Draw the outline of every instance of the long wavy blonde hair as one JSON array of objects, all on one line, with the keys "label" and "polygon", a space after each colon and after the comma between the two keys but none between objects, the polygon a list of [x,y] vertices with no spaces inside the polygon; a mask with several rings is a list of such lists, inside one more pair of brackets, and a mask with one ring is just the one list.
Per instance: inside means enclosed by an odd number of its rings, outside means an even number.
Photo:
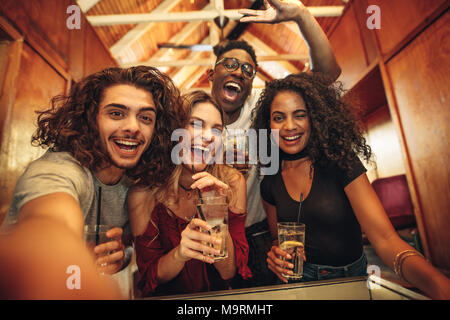
[{"label": "long wavy blonde hair", "polygon": [[[180,197],[179,188],[180,190],[179,181],[182,171],[182,165],[177,165],[177,166],[169,177],[164,185],[155,187],[150,190],[150,195],[155,204],[159,202],[167,206],[176,205],[178,202]],[[221,109],[212,97],[203,91],[197,90],[183,95],[182,100],[182,104],[180,112],[184,113],[184,127],[186,127],[192,110],[197,103],[211,103],[220,113],[222,122],[223,124],[223,112]],[[231,189],[239,179],[239,174],[237,170],[226,165],[222,164],[212,164],[207,167],[206,171],[228,185],[230,188],[227,195],[228,197],[230,206],[234,205],[236,198]]]}]

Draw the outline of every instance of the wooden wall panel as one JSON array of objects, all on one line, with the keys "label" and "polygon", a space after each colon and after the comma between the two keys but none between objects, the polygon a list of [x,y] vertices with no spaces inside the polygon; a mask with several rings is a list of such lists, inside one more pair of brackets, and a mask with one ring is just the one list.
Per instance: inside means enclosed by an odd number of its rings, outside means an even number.
[{"label": "wooden wall panel", "polygon": [[84,76],[86,76],[103,69],[108,67],[117,66],[116,61],[112,57],[109,51],[107,51],[105,47],[91,26],[92,25],[86,24],[85,32],[84,55]]},{"label": "wooden wall panel", "polygon": [[342,70],[341,75],[338,80],[343,82],[345,89],[350,89],[358,81],[368,65],[366,59],[364,50],[356,18],[355,18],[353,6],[350,6],[343,15],[339,23],[329,38],[329,39],[337,60]]},{"label": "wooden wall panel", "polygon": [[35,125],[37,116],[34,110],[48,108],[50,99],[55,95],[64,93],[66,84],[66,80],[62,77],[39,55],[27,45],[24,43],[16,87],[18,88],[11,113],[4,127],[4,133],[2,146],[0,156],[0,166],[1,170],[0,179],[0,219],[1,221],[9,205],[14,187],[17,179],[24,170],[29,162],[35,159],[43,153],[43,149],[31,146],[31,137],[37,127]]},{"label": "wooden wall panel", "polygon": [[396,51],[409,39],[414,35],[415,31],[423,25],[426,19],[441,6],[446,3],[446,0],[386,0],[367,0],[369,5],[379,5],[381,13],[381,29],[376,31],[383,56],[390,56]]},{"label": "wooden wall panel", "polygon": [[449,109],[450,93],[448,89],[450,80],[450,15],[448,12],[430,26],[386,65],[386,69],[390,78],[398,110],[398,116],[403,132],[418,200],[432,260],[436,266],[450,270],[450,232],[450,217],[449,213],[450,203],[450,150],[448,146],[450,139],[450,116]]},{"label": "wooden wall panel", "polygon": [[367,28],[367,21],[371,14],[367,14],[367,9],[369,5],[369,0],[355,0],[352,4],[355,14],[355,16],[358,22],[361,34],[362,41],[365,51],[367,62],[370,65],[372,62],[376,61],[379,56],[379,52],[377,46],[376,40],[375,31]]},{"label": "wooden wall panel", "polygon": [[71,3],[71,0],[35,0],[31,1],[21,0],[2,0],[0,3],[0,9],[21,33],[25,35],[25,40],[38,48],[41,55],[46,54],[52,59],[55,66],[67,71],[68,67],[69,48],[69,31],[66,26],[66,20],[68,16],[66,12],[67,8]]},{"label": "wooden wall panel", "polygon": [[381,107],[366,117],[364,124],[365,123],[367,130],[367,141],[372,149],[376,166],[365,166],[368,170],[368,176],[371,183],[374,179],[390,177],[396,175],[405,174],[405,166],[403,161],[403,157],[400,145],[400,140],[397,134],[387,105]]}]

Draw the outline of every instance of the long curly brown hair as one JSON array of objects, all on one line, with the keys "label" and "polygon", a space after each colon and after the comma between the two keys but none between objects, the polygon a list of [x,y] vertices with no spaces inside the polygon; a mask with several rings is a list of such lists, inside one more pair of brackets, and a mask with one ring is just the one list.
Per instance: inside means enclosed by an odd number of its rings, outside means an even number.
[{"label": "long curly brown hair", "polygon": [[101,168],[110,163],[109,157],[102,147],[96,118],[99,111],[99,106],[104,93],[105,89],[117,84],[128,84],[147,91],[151,93],[157,110],[156,122],[151,144],[141,157],[136,167],[128,170],[126,174],[135,182],[144,181],[149,184],[155,184],[162,183],[170,174],[174,167],[170,158],[170,151],[172,147],[171,136],[172,131],[180,126],[181,121],[177,112],[181,102],[180,93],[169,77],[152,67],[144,66],[138,66],[125,69],[116,67],[106,69],[88,76],[73,86],[68,96],[60,95],[53,98],[49,109],[42,111],[38,111],[38,128],[32,139],[32,144],[49,148],[54,151],[64,151],[68,152],[85,167],[94,171]]},{"label": "long curly brown hair", "polygon": [[[363,135],[364,128],[359,119],[357,110],[341,99],[343,92],[342,85],[338,83],[331,85],[327,84],[327,79],[320,74],[301,73],[296,75],[290,75],[284,78],[268,82],[258,101],[254,111],[252,127],[256,129],[270,129],[270,113],[271,105],[276,95],[281,91],[291,91],[299,94],[304,100],[311,125],[311,132],[306,151],[313,163],[321,166],[336,165],[347,174],[351,174],[356,155],[360,156],[367,161],[371,161],[371,148],[366,144],[366,140]],[[270,141],[267,141],[268,145],[270,151]]]}]

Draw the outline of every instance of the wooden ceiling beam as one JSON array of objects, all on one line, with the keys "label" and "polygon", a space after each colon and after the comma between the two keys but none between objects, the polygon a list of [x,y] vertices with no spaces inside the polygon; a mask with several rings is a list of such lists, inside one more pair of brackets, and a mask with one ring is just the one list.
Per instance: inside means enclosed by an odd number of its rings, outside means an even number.
[{"label": "wooden ceiling beam", "polygon": [[[259,68],[263,69],[265,73],[269,75],[273,78],[281,78],[287,75],[287,74],[298,73],[299,71],[295,66],[290,63],[286,61],[273,62],[269,61],[262,61],[259,63]],[[254,48],[258,58],[265,55],[276,56],[279,54],[263,42],[256,36],[251,33],[247,31],[242,34],[241,38],[251,44]]]},{"label": "wooden ceiling beam", "polygon": [[[139,24],[129,31],[119,40],[115,44],[111,46],[110,51],[113,56],[114,57],[119,60],[122,53],[127,49],[136,41],[153,27],[156,23],[144,23]],[[152,11],[153,13],[166,14],[171,10],[177,5],[179,4],[180,0],[164,0]]]},{"label": "wooden ceiling beam", "polygon": [[[151,59],[144,62],[135,63],[131,64],[123,64],[122,67],[127,67],[132,66],[138,64],[142,64],[157,67],[172,67],[195,66],[213,66],[215,59],[214,55],[212,58],[205,58],[201,59],[193,58],[177,60],[163,60],[155,59],[155,54]],[[308,62],[310,58],[306,55],[282,54],[278,55],[258,56],[258,62],[269,61],[279,61],[298,60],[304,62]]]},{"label": "wooden ceiling beam", "polygon": [[83,13],[86,13],[93,7],[102,0],[78,0],[76,1],[78,5]]},{"label": "wooden ceiling beam", "polygon": [[[236,8],[232,10],[223,10],[189,11],[183,12],[161,13],[127,14],[105,15],[87,16],[88,21],[95,27],[125,24],[134,24],[156,22],[188,22],[195,21],[214,20],[216,17],[223,16],[227,17],[231,20],[239,20],[242,16]],[[341,16],[345,6],[321,6],[319,7],[307,7],[313,16],[318,17],[332,17]]]}]

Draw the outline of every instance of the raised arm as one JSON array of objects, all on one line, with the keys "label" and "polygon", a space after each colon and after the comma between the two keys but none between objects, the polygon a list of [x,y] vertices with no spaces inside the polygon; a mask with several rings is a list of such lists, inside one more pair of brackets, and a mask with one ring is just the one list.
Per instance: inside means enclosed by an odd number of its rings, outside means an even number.
[{"label": "raised arm", "polygon": [[59,192],[38,197],[25,203],[19,211],[19,224],[26,219],[33,218],[34,220],[49,221],[57,221],[62,224],[77,237],[81,240],[83,237],[83,232],[84,220],[82,211],[76,199],[67,193]]},{"label": "raised arm", "polygon": [[108,278],[99,276],[90,252],[80,240],[80,235],[61,219],[55,219],[48,215],[29,215],[16,226],[10,235],[0,237],[0,295],[0,299],[121,299],[118,288]]},{"label": "raised arm", "polygon": [[[394,270],[394,260],[397,254],[405,250],[415,250],[400,238],[391,223],[375,192],[369,182],[366,175],[363,174],[348,185],[344,189],[359,222],[373,247],[384,263]],[[450,299],[450,280],[442,274],[420,255],[413,255],[405,259],[402,265],[402,272],[405,280],[422,290],[433,299]]]},{"label": "raised arm", "polygon": [[[48,222],[55,221],[65,226],[65,229],[70,232],[78,239],[81,246],[84,246],[83,232],[84,224],[84,216],[78,202],[74,197],[67,193],[62,192],[58,192],[39,197],[29,201],[23,205],[19,212],[19,225],[31,218],[35,221]],[[122,243],[122,229],[117,227],[109,230],[106,235],[112,240],[94,247],[94,251],[99,257],[96,263],[100,272],[111,274],[120,271],[124,263],[124,247]],[[114,254],[104,256],[104,252],[109,252],[114,250]],[[105,263],[107,265],[102,267]]]},{"label": "raised arm", "polygon": [[288,21],[292,21],[296,22],[300,29],[301,33],[309,48],[311,67],[312,72],[320,72],[328,76],[332,83],[339,77],[341,70],[337,62],[327,37],[318,23],[301,1],[293,0],[269,0],[265,2],[266,10],[260,10],[242,9],[238,11],[245,16],[239,21],[244,22],[267,23],[273,24]]}]

